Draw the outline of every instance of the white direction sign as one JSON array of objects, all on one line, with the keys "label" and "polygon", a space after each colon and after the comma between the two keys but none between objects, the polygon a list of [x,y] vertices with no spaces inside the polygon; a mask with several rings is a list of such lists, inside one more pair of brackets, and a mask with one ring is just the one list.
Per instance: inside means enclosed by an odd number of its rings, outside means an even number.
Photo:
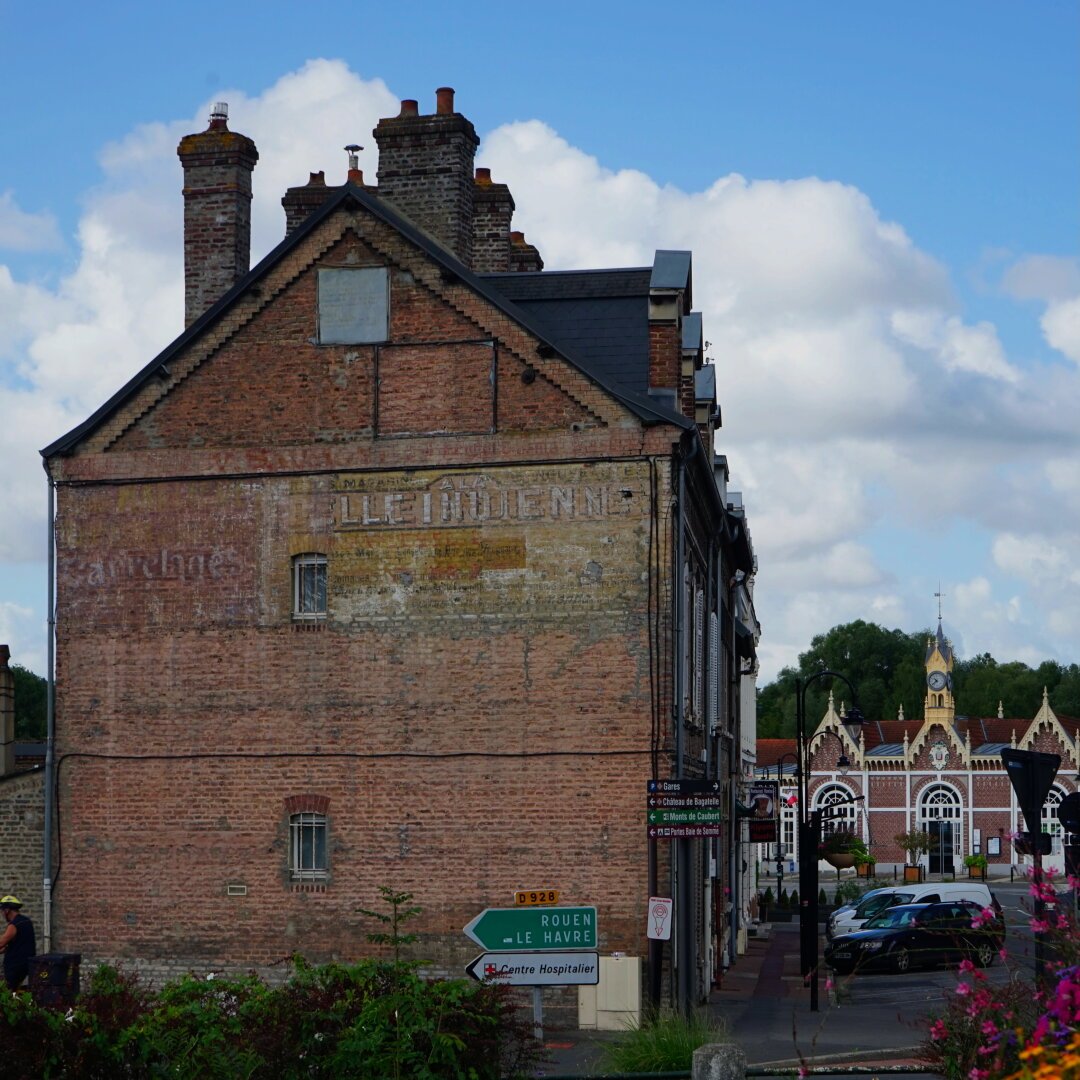
[{"label": "white direction sign", "polygon": [[466,973],[481,982],[497,982],[505,985],[536,986],[597,985],[599,980],[598,952],[546,952],[494,953],[486,952],[476,957],[466,968]]}]

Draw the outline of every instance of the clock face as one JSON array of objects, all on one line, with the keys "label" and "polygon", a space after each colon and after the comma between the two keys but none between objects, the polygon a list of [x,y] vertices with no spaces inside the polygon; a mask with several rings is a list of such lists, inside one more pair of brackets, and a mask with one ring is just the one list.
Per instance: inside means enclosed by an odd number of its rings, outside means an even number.
[{"label": "clock face", "polygon": [[945,673],[938,671],[934,671],[929,674],[928,679],[928,684],[931,689],[937,691],[944,689],[948,681]]}]

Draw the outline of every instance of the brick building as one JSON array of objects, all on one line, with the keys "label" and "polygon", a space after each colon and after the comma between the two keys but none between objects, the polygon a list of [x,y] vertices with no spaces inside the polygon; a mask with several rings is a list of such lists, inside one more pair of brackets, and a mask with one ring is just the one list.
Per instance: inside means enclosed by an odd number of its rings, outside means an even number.
[{"label": "brick building", "polygon": [[[431,116],[404,100],[400,116],[378,122],[378,186],[366,184],[353,158],[346,184],[327,185],[322,172],[285,194],[286,238],[248,271],[250,184],[259,153],[217,107],[206,131],[183,138],[186,330],[87,421],[42,452],[56,496],[57,621],[56,742],[59,850],[52,931],[58,947],[138,966],[152,975],[229,968],[272,970],[294,951],[318,961],[370,953],[360,907],[377,907],[379,885],[412,891],[421,907],[421,953],[436,971],[460,973],[477,950],[460,929],[484,907],[510,905],[515,888],[559,888],[564,903],[597,905],[600,949],[644,957],[647,897],[670,888],[677,845],[645,840],[645,781],[679,772],[717,777],[728,809],[737,799],[739,686],[754,670],[750,589],[755,564],[742,508],[726,495],[727,465],[713,453],[719,411],[692,297],[691,253],[664,250],[645,268],[551,272],[512,224],[513,197],[473,162],[478,137],[444,88]],[[732,945],[737,908],[718,901],[733,884],[734,850],[726,824],[722,838],[683,841],[681,938],[698,997]],[[648,972],[655,985],[671,975],[674,949],[654,947]]]},{"label": "brick building", "polygon": [[[938,846],[919,860],[925,871],[932,874],[965,874],[963,858],[974,853],[987,856],[989,875],[1008,874],[1010,866],[1027,864],[1031,858],[1014,852],[1009,836],[1026,830],[1015,794],[999,754],[1008,747],[1058,754],[1062,761],[1043,808],[1043,829],[1052,835],[1053,848],[1043,865],[1059,873],[1064,870],[1063,830],[1055,812],[1065,796],[1078,790],[1077,773],[1080,762],[1080,720],[1056,715],[1044,690],[1041,704],[1030,719],[1008,719],[1001,712],[994,718],[979,718],[957,715],[952,678],[954,655],[939,623],[936,636],[928,641],[925,658],[927,688],[922,719],[879,720],[864,724],[857,743],[843,726],[843,702],[838,713],[834,699],[814,733],[827,730],[838,735],[852,764],[846,775],[836,769],[840,749],[835,738],[812,739],[810,801],[813,809],[836,803],[835,827],[849,827],[867,841],[880,873],[908,860],[893,837],[915,829],[931,832]],[[796,792],[795,740],[758,739],[756,770],[760,778],[781,778],[781,794],[788,798]],[[779,854],[789,863],[798,863],[797,809],[781,800],[780,845],[758,845],[758,858],[771,861]],[[858,806],[846,801],[853,796],[865,796]]]}]

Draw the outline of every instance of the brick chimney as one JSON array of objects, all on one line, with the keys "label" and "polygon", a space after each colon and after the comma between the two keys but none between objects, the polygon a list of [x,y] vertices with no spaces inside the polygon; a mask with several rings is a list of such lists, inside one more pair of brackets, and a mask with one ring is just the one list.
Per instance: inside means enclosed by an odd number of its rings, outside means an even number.
[{"label": "brick chimney", "polygon": [[0,644],[0,776],[7,776],[15,772],[15,723],[14,700],[14,676],[9,666],[10,650],[8,644]]},{"label": "brick chimney", "polygon": [[477,272],[505,272],[510,270],[511,233],[510,229],[515,203],[507,185],[492,182],[490,168],[477,168],[474,184],[473,242],[473,269]]},{"label": "brick chimney", "polygon": [[244,135],[229,131],[227,124],[227,104],[219,103],[214,106],[207,131],[182,138],[177,149],[184,173],[185,326],[189,326],[247,273],[250,268],[251,200],[252,196],[251,175],[259,156],[254,142]]},{"label": "brick chimney", "polygon": [[509,269],[514,272],[541,271],[545,265],[538,250],[534,245],[527,243],[524,233],[520,231],[511,231],[510,236],[510,264]]},{"label": "brick chimney", "polygon": [[437,90],[437,106],[435,115],[419,115],[416,100],[403,99],[400,115],[380,120],[373,133],[379,148],[378,194],[433,236],[467,266],[473,265],[474,158],[479,141],[472,123],[454,110],[454,90],[444,87]]},{"label": "brick chimney", "polygon": [[694,411],[693,367],[686,381],[683,376],[683,345],[682,320],[691,308],[691,252],[659,250],[655,254],[650,283],[649,308],[649,394],[665,402],[675,411],[693,417]]}]

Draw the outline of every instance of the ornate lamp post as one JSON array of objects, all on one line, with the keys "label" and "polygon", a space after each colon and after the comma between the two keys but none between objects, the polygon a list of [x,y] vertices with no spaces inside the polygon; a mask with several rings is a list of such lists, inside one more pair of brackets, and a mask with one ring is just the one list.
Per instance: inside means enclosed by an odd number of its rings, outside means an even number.
[{"label": "ornate lamp post", "polygon": [[[854,703],[857,699],[855,688],[845,676],[827,669],[815,673],[805,680],[796,678],[797,781],[799,794],[800,953],[804,983],[809,978],[811,993],[811,1011],[818,1011],[818,934],[819,902],[818,849],[821,838],[822,810],[809,810],[810,741],[806,733],[805,699],[807,688],[816,681],[828,677],[839,679],[851,690],[853,706],[844,719],[845,728],[853,739],[863,721],[862,714]],[[843,751],[843,743],[835,733],[829,732],[841,742],[841,754],[836,767],[845,775],[850,763]]]}]

